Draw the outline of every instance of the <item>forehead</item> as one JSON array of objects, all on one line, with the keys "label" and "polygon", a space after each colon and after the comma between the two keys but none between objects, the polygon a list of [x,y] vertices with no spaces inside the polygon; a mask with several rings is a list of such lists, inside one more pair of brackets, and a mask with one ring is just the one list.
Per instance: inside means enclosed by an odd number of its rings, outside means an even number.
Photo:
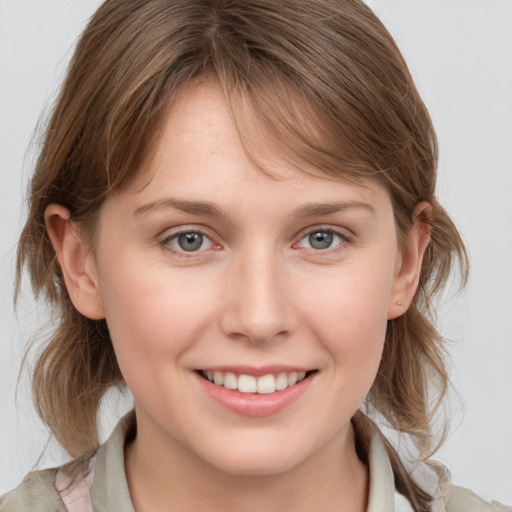
[{"label": "forehead", "polygon": [[353,194],[368,199],[378,190],[388,195],[386,190],[378,181],[366,178],[355,181],[347,177],[341,170],[336,177],[327,175],[321,167],[310,169],[305,172],[302,166],[289,158],[289,148],[282,144],[255,119],[247,108],[248,118],[244,119],[244,131],[242,136],[237,122],[233,117],[222,90],[218,83],[213,81],[193,84],[181,94],[167,114],[153,146],[130,188],[131,192],[142,196],[165,189],[164,181],[170,186],[187,183],[197,191],[209,192],[218,187],[229,193],[230,188],[243,186],[248,187],[261,182],[270,187],[271,183],[282,193],[298,190],[330,189],[334,183],[344,183],[346,190],[351,190]]},{"label": "forehead", "polygon": [[302,171],[275,152],[267,152],[266,140],[253,139],[254,147],[258,147],[257,156],[259,165],[247,154],[219,87],[197,87],[189,89],[168,113],[153,151],[149,156],[133,182],[107,199],[103,205],[97,234],[103,241],[108,231],[105,226],[114,226],[120,230],[138,227],[144,232],[167,229],[171,226],[198,224],[219,230],[228,236],[254,237],[258,240],[279,239],[286,232],[288,236],[300,229],[319,224],[356,225],[368,232],[388,233],[389,244],[395,244],[395,222],[392,204],[387,188],[373,179],[359,185],[323,175],[313,175]]}]

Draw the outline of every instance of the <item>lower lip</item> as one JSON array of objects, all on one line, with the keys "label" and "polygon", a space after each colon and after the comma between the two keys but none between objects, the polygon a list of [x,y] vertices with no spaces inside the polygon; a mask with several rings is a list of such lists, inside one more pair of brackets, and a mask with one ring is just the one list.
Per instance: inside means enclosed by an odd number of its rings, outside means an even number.
[{"label": "lower lip", "polygon": [[302,396],[309,387],[313,380],[316,373],[310,375],[298,383],[283,390],[268,394],[244,393],[219,386],[211,382],[194,372],[195,377],[199,383],[209,396],[232,412],[243,415],[256,417],[273,415],[285,409]]}]

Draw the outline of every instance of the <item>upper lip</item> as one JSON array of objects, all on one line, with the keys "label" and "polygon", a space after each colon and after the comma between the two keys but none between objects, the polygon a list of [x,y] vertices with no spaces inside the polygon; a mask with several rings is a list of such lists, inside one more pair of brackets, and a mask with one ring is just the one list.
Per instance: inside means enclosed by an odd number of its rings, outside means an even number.
[{"label": "upper lip", "polygon": [[219,365],[202,367],[197,371],[208,371],[231,372],[237,374],[243,374],[257,377],[272,374],[278,374],[284,372],[288,373],[295,372],[306,372],[314,370],[314,368],[308,367],[277,364],[275,365],[257,366],[259,367],[244,365]]}]

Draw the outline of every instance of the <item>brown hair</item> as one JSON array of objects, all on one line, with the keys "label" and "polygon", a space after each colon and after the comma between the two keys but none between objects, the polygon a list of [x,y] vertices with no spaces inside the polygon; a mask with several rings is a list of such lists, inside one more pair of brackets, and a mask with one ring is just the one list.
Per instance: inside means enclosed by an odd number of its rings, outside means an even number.
[{"label": "brown hair", "polygon": [[[52,203],[63,204],[91,239],[101,206],[106,197],[122,189],[132,178],[155,141],[164,116],[189,82],[213,78],[219,82],[248,151],[257,159],[248,137],[252,118],[268,132],[281,153],[302,170],[361,183],[371,178],[382,182],[391,194],[400,241],[411,226],[413,212],[418,202],[427,201],[433,206],[429,219],[431,239],[424,258],[419,287],[413,303],[404,315],[389,322],[381,365],[367,401],[396,429],[412,435],[423,457],[430,455],[435,446],[431,428],[432,417],[447,389],[448,379],[443,359],[443,341],[431,321],[432,298],[444,286],[457,258],[465,277],[466,257],[461,237],[435,197],[437,145],[431,121],[395,42],[370,9],[358,0],[107,0],[98,10],[79,41],[66,78],[46,130],[44,141],[30,188],[29,215],[18,246],[18,285],[23,266],[28,267],[36,296],[44,296],[55,310],[59,324],[37,362],[33,378],[33,394],[38,413],[71,456],[89,458],[98,447],[97,412],[102,397],[110,387],[123,384],[105,321],[93,321],[77,313],[69,299],[44,222],[45,208]],[[388,448],[400,486],[417,511],[429,510],[430,497],[411,480],[392,448]],[[366,416],[359,411],[354,420],[370,428]],[[432,401],[431,390],[437,390],[438,401]]]}]

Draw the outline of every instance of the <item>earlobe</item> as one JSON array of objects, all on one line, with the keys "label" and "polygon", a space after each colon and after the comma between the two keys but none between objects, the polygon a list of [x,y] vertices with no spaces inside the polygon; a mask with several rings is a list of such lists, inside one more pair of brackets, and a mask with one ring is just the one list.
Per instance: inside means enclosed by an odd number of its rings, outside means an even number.
[{"label": "earlobe", "polygon": [[406,312],[412,301],[416,292],[418,286],[424,254],[430,240],[430,226],[429,222],[432,208],[428,202],[421,202],[416,207],[413,214],[413,223],[407,235],[405,249],[400,256],[393,284],[393,289],[388,308],[388,319],[396,318]]},{"label": "earlobe", "polygon": [[104,311],[99,291],[98,280],[94,258],[89,246],[82,240],[76,227],[70,219],[70,212],[62,206],[55,204],[50,204],[45,211],[45,220],[48,233],[58,259],[68,293],[76,309],[85,316],[91,319],[98,320],[104,318]]}]

